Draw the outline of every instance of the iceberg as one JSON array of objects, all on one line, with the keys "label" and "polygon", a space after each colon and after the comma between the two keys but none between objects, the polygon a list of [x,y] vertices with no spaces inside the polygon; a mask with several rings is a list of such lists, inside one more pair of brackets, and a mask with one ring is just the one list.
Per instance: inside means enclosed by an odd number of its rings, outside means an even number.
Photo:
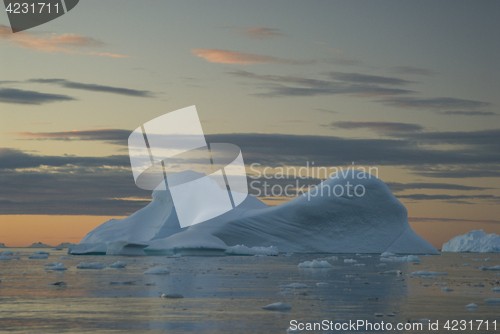
[{"label": "iceberg", "polygon": [[326,261],[320,261],[314,260],[312,261],[307,261],[303,262],[298,265],[298,268],[332,268],[332,265]]},{"label": "iceberg", "polygon": [[[145,207],[126,218],[117,220],[109,220],[88,233],[78,245],[70,245],[67,252],[71,254],[106,254],[111,245],[122,245],[126,249],[128,244],[149,245],[143,249],[147,255],[170,255],[178,253],[186,255],[219,255],[236,254],[243,249],[241,245],[245,245],[245,249],[257,249],[254,247],[277,248],[280,252],[309,253],[380,253],[389,252],[395,254],[440,254],[433,246],[414,232],[408,222],[406,209],[393,195],[385,183],[370,174],[353,170],[348,173],[337,173],[306,193],[278,206],[270,207],[255,197],[248,196],[235,208],[219,216],[181,229],[169,188],[165,190],[154,190],[152,194],[153,200]],[[332,188],[351,186],[350,196],[346,190],[341,196],[333,195]],[[354,196],[352,191],[356,186],[364,188],[363,196]],[[191,178],[193,171],[185,171],[168,177],[166,183],[173,176],[184,173]],[[208,182],[214,182],[207,178],[203,178]]]},{"label": "iceberg", "polygon": [[458,236],[445,243],[442,248],[442,252],[463,252],[486,253],[500,252],[500,236],[494,233],[490,234],[486,234],[483,230],[474,230],[469,232],[464,235]]},{"label": "iceberg", "polygon": [[6,247],[4,243],[0,243],[0,248],[7,248],[7,245]]}]

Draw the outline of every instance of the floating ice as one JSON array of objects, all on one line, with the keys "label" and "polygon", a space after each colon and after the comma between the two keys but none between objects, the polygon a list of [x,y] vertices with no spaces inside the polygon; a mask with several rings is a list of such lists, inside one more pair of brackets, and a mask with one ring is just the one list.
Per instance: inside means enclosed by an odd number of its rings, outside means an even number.
[{"label": "floating ice", "polygon": [[488,298],[484,300],[486,304],[487,303],[500,304],[500,298]]},{"label": "floating ice", "polygon": [[50,254],[49,252],[41,251],[35,251],[34,254],[46,255],[50,255]]},{"label": "floating ice", "polygon": [[357,260],[353,259],[344,259],[344,263],[353,264],[358,262]]},{"label": "floating ice", "polygon": [[495,266],[491,267],[489,267],[483,266],[479,269],[484,270],[499,271],[500,269],[500,265]]},{"label": "floating ice", "polygon": [[170,270],[167,268],[154,268],[149,270],[148,270],[143,273],[143,274],[150,275],[165,275],[170,274]]},{"label": "floating ice", "polygon": [[281,311],[291,310],[292,308],[290,303],[282,302],[277,302],[264,306],[265,307],[261,307],[266,310]]},{"label": "floating ice", "polygon": [[0,256],[0,260],[7,261],[13,260],[12,259],[12,257],[6,256]]},{"label": "floating ice", "polygon": [[35,254],[28,257],[30,259],[47,259],[49,255],[45,254]]},{"label": "floating ice", "polygon": [[411,276],[431,276],[444,275],[448,275],[448,274],[443,272],[427,271],[416,271],[411,273]]},{"label": "floating ice", "polygon": [[307,261],[303,262],[298,265],[298,268],[332,268],[332,265],[326,261],[320,261],[314,260],[312,261]]},{"label": "floating ice", "polygon": [[125,268],[127,264],[127,263],[122,261],[118,261],[109,265],[110,268]]},{"label": "floating ice", "polygon": [[327,287],[331,284],[324,282],[319,282],[315,284],[317,285],[315,286],[320,287]]},{"label": "floating ice", "polygon": [[185,297],[181,294],[177,293],[171,293],[169,294],[163,294],[159,297],[163,298],[178,299],[183,298]]},{"label": "floating ice", "polygon": [[500,252],[500,236],[494,233],[490,234],[486,234],[483,230],[476,230],[468,232],[464,235],[458,236],[445,243],[442,248],[442,252],[468,252],[481,253]]},{"label": "floating ice", "polygon": [[445,282],[435,282],[434,285],[437,286],[445,286],[448,284]]},{"label": "floating ice", "polygon": [[299,283],[292,283],[290,284],[281,286],[281,288],[296,289],[300,289],[309,288],[309,286],[305,284]]},{"label": "floating ice", "polygon": [[6,256],[10,256],[15,254],[11,251],[3,251],[5,252],[0,252],[0,255]]},{"label": "floating ice", "polygon": [[111,280],[110,285],[134,285],[135,283],[135,281],[112,281]]},{"label": "floating ice", "polygon": [[258,255],[277,256],[279,253],[278,248],[274,246],[266,247],[254,247],[250,248],[243,245],[235,245],[237,246],[228,247],[225,251],[226,254],[231,255]]},{"label": "floating ice", "polygon": [[384,252],[379,256],[384,257],[392,257],[396,256],[396,254],[389,252]]},{"label": "floating ice", "polygon": [[56,261],[52,263],[52,266],[48,266],[45,270],[49,270],[60,271],[67,270],[66,266],[65,268],[64,265],[65,264]]},{"label": "floating ice", "polygon": [[451,292],[454,290],[448,287],[445,287],[440,289],[442,290],[440,291],[445,292]]},{"label": "floating ice", "polygon": [[47,285],[61,286],[65,286],[68,284],[65,282],[56,282],[54,283],[50,283]]},{"label": "floating ice", "polygon": [[147,256],[143,249],[149,245],[147,244],[135,243],[131,243],[124,241],[116,241],[112,242],[107,242],[106,255],[134,256]]},{"label": "floating ice", "polygon": [[419,262],[421,261],[418,257],[413,255],[408,255],[410,256],[396,257],[382,257],[381,256],[380,261],[385,262]]},{"label": "floating ice", "polygon": [[66,256],[62,256],[58,259],[67,260],[71,259],[71,258]]},{"label": "floating ice", "polygon": [[403,274],[402,273],[400,270],[390,270],[388,271],[380,272],[377,274],[386,275],[394,275],[398,276]]},{"label": "floating ice", "polygon": [[465,307],[468,309],[477,309],[477,304],[473,303],[469,303],[471,304],[467,304]]},{"label": "floating ice", "polygon": [[356,267],[365,266],[367,265],[363,263],[356,263],[352,266],[358,266]]},{"label": "floating ice", "polygon": [[77,269],[104,269],[106,266],[106,264],[98,262],[86,263],[83,262],[77,265]]},{"label": "floating ice", "polygon": [[500,292],[500,287],[493,287],[491,290],[494,292]]},{"label": "floating ice", "polygon": [[[308,252],[337,253],[383,253],[381,252],[424,254],[439,254],[435,248],[415,233],[408,224],[406,208],[394,197],[386,185],[378,178],[359,171],[354,171],[347,173],[337,173],[304,195],[277,206],[269,207],[256,198],[249,196],[234,209],[215,218],[181,229],[169,190],[154,190],[153,201],[144,208],[124,219],[108,221],[88,233],[78,245],[69,245],[68,252],[72,254],[104,254],[107,250],[107,243],[119,241],[150,245],[143,250],[149,255],[169,255],[177,243],[183,250],[196,248],[198,253],[211,252],[224,255],[227,245],[245,245],[250,248],[257,246],[270,247],[274,245],[282,252],[304,253]],[[353,187],[360,185],[366,190],[364,196],[334,196],[331,191],[336,186],[344,187],[348,180]],[[171,237],[184,235],[182,242]],[[207,247],[208,242],[215,250]],[[209,240],[209,235],[217,239]],[[190,170],[182,173],[195,173]]]}]

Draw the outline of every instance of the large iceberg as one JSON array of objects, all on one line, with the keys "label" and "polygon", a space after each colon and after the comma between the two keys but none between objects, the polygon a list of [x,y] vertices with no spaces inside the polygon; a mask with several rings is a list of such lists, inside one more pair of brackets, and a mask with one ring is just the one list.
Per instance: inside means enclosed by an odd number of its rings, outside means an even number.
[{"label": "large iceberg", "polygon": [[[327,179],[310,191],[281,205],[270,207],[254,197],[248,196],[242,203],[232,210],[209,220],[181,229],[169,190],[155,190],[152,195],[153,199],[150,204],[126,218],[118,220],[109,220],[88,233],[78,245],[71,245],[67,252],[74,254],[114,254],[120,244],[119,250],[126,249],[126,243],[137,245],[148,245],[143,251],[150,255],[160,255],[178,253],[200,255],[223,255],[230,246],[243,245],[247,247],[277,247],[280,252],[313,253],[378,253],[389,252],[401,254],[440,254],[433,246],[414,232],[408,223],[406,209],[393,195],[384,182],[369,174],[354,170],[347,173],[338,173]],[[350,187],[350,191],[343,191],[341,196],[335,195],[333,190]],[[353,192],[356,186],[363,187],[363,195],[360,190],[356,196]],[[194,173],[189,171],[181,173]]]},{"label": "large iceberg", "polygon": [[444,252],[468,252],[481,253],[500,252],[500,236],[494,233],[490,234],[486,234],[483,230],[475,230],[469,232],[464,235],[457,236],[449,241],[443,245],[442,250]]}]

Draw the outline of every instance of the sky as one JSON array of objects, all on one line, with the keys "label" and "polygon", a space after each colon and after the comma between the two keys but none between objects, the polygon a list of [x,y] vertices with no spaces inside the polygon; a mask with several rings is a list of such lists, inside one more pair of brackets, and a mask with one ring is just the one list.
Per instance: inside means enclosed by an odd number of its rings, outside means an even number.
[{"label": "sky", "polygon": [[[37,27],[13,34],[5,11],[0,13],[0,241],[8,246],[22,247],[38,241],[53,245],[63,242],[78,243],[88,231],[111,218],[125,217],[143,207],[151,200],[151,193],[134,185],[126,141],[132,130],[153,118],[195,104],[208,142],[234,143],[241,148],[249,177],[257,176],[251,164],[271,173],[279,167],[310,167],[309,179],[300,181],[312,186],[322,181],[310,166],[331,168],[372,167],[407,209],[411,228],[439,249],[448,239],[474,229],[500,234],[500,95],[500,65],[497,58],[500,53],[500,1],[171,1],[85,0],[65,15]],[[272,206],[291,199],[283,196],[278,198],[260,198]]]}]

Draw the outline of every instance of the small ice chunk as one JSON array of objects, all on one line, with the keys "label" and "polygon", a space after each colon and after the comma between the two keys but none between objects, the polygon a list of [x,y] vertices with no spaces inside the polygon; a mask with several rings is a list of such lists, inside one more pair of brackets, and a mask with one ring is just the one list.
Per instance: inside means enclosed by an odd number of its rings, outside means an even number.
[{"label": "small ice chunk", "polygon": [[353,259],[344,259],[344,263],[348,263],[351,264],[357,263],[357,260]]},{"label": "small ice chunk", "polygon": [[163,298],[178,299],[183,298],[185,297],[181,294],[177,293],[171,293],[169,294],[163,294],[159,297]]},{"label": "small ice chunk", "polygon": [[291,252],[288,252],[282,255],[286,257],[290,257],[295,253]]},{"label": "small ice chunk", "polygon": [[312,261],[307,261],[303,262],[298,265],[298,268],[332,268],[332,265],[326,261],[320,261],[314,260]]},{"label": "small ice chunk", "polygon": [[378,317],[382,317],[383,315],[383,313],[375,313],[374,316]]},{"label": "small ice chunk", "polygon": [[34,254],[41,255],[50,255],[50,254],[49,252],[41,251],[35,251]]},{"label": "small ice chunk", "polygon": [[440,291],[445,292],[451,292],[454,290],[448,287],[445,287],[440,289],[442,290]]},{"label": "small ice chunk", "polygon": [[56,282],[54,283],[50,283],[47,285],[61,286],[65,286],[68,284],[65,282]]},{"label": "small ice chunk", "polygon": [[0,252],[0,255],[6,256],[10,256],[15,254],[11,251],[3,251],[5,252]]},{"label": "small ice chunk", "polygon": [[283,295],[292,295],[296,294],[294,292],[289,290],[284,290],[286,291],[282,291],[278,292],[278,294]]},{"label": "small ice chunk", "polygon": [[376,267],[387,267],[387,264],[385,263],[379,263],[381,264],[377,264]]},{"label": "small ice chunk", "polygon": [[329,283],[323,282],[320,282],[316,283],[316,286],[319,287],[328,287],[329,285]]},{"label": "small ice chunk", "polygon": [[4,261],[8,261],[12,260],[12,258],[8,256],[0,256],[0,260]]},{"label": "small ice chunk", "polygon": [[500,287],[493,287],[491,290],[494,292],[500,292]]},{"label": "small ice chunk", "polygon": [[426,271],[416,271],[411,273],[411,276],[431,276],[444,275],[448,275],[448,274],[444,272]]},{"label": "small ice chunk", "polygon": [[299,289],[309,288],[309,286],[305,284],[299,283],[293,283],[286,285],[280,287],[282,288]]},{"label": "small ice chunk", "polygon": [[181,258],[182,256],[182,254],[181,253],[177,253],[175,254],[174,254],[170,256],[167,257],[169,258]]},{"label": "small ice chunk", "polygon": [[422,318],[418,321],[421,323],[428,323],[431,321],[427,318]]},{"label": "small ice chunk", "polygon": [[492,259],[490,258],[485,258],[484,262],[485,261],[490,261]]},{"label": "small ice chunk", "polygon": [[64,265],[65,264],[56,261],[51,264],[53,265],[46,268],[44,269],[47,270],[61,270],[59,271],[67,270],[66,266],[65,268]]},{"label": "small ice chunk", "polygon": [[403,274],[402,273],[400,270],[390,270],[388,271],[380,272],[377,274],[386,275],[394,275],[398,276]]},{"label": "small ice chunk", "polygon": [[30,259],[47,259],[49,255],[45,254],[35,254],[28,257]]},{"label": "small ice chunk", "polygon": [[107,266],[104,264],[99,262],[85,263],[83,262],[77,265],[77,269],[103,269]]},{"label": "small ice chunk", "polygon": [[468,309],[477,309],[477,304],[473,303],[469,303],[471,304],[467,304],[465,307]]},{"label": "small ice chunk", "polygon": [[437,286],[445,286],[448,284],[445,282],[435,282],[434,285]]},{"label": "small ice chunk", "polygon": [[302,331],[297,328],[298,329],[292,329],[290,326],[286,331],[287,334],[302,333]]},{"label": "small ice chunk", "polygon": [[381,257],[392,257],[396,256],[396,254],[389,252],[383,252],[381,255]]},{"label": "small ice chunk", "polygon": [[71,259],[71,258],[66,256],[62,256],[58,259],[67,260]]},{"label": "small ice chunk", "polygon": [[396,257],[382,257],[381,256],[380,261],[385,262],[419,262],[421,261],[418,257],[413,255],[408,255],[410,256]]},{"label": "small ice chunk", "polygon": [[500,269],[500,265],[495,266],[491,267],[489,267],[483,266],[479,269],[484,270],[499,271]]},{"label": "small ice chunk", "polygon": [[359,267],[364,266],[367,264],[361,263],[356,263],[352,266],[358,266]]},{"label": "small ice chunk", "polygon": [[487,303],[500,304],[500,298],[488,298],[484,300],[486,304]]},{"label": "small ice chunk", "polygon": [[109,265],[110,268],[125,268],[127,264],[127,263],[122,261],[118,261]]},{"label": "small ice chunk", "polygon": [[112,281],[111,280],[110,285],[134,285],[135,283],[135,281]]},{"label": "small ice chunk", "polygon": [[170,270],[167,268],[154,268],[149,270],[148,270],[143,273],[143,274],[150,275],[166,275],[170,274]]},{"label": "small ice chunk", "polygon": [[279,311],[285,311],[293,309],[290,303],[282,302],[277,302],[264,306],[265,307],[261,307],[266,310]]}]

